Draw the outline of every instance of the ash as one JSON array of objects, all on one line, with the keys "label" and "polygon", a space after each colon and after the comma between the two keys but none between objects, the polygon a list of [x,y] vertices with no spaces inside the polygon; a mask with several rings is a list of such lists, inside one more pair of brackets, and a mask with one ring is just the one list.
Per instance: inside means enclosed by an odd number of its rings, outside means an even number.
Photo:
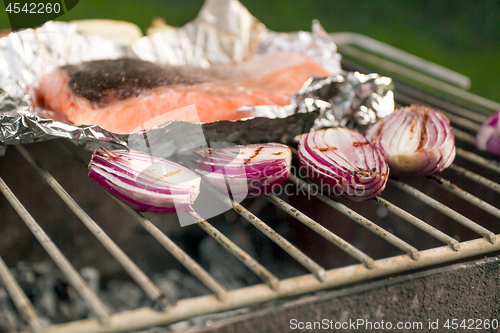
[{"label": "ash", "polygon": [[[67,280],[52,262],[30,263],[20,262],[11,271],[17,281],[33,305],[38,315],[47,326],[60,323],[84,319],[93,317],[83,300],[70,285]],[[85,267],[79,271],[89,287],[95,292],[111,313],[115,313],[145,307],[150,307],[154,304],[145,294],[140,287],[133,282],[119,279],[102,280],[99,270],[92,267]],[[157,273],[150,276],[151,280],[168,298],[173,303],[179,299],[204,295],[211,293],[201,283],[191,275],[175,270],[169,270],[161,274]],[[0,333],[17,332],[30,329],[17,310],[3,285],[0,282]],[[176,332],[176,328],[190,326],[192,324],[178,323],[172,328],[156,328],[140,332],[147,333]]]}]

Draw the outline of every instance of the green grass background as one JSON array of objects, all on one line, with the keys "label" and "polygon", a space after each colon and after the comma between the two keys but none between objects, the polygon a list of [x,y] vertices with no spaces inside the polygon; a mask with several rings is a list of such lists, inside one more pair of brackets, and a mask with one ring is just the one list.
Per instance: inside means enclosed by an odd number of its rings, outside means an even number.
[{"label": "green grass background", "polygon": [[[500,103],[500,0],[421,0],[417,1],[383,0],[242,0],[243,4],[270,29],[277,31],[309,30],[313,19],[318,19],[328,32],[352,31],[369,36],[469,76],[472,81],[471,91]],[[67,20],[87,18],[107,18],[124,20],[133,22],[143,29],[147,28],[154,17],[164,17],[169,24],[179,26],[194,18],[202,5],[203,0],[117,0],[113,1],[93,0],[80,0],[79,4],[72,10],[58,19]],[[0,5],[0,29],[9,27],[7,16],[2,2]]]}]

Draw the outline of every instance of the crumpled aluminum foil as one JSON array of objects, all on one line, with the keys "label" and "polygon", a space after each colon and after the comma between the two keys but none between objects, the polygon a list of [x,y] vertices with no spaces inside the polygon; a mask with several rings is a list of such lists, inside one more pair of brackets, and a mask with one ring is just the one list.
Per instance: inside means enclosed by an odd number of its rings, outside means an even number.
[{"label": "crumpled aluminum foil", "polygon": [[[144,37],[127,47],[94,35],[80,33],[75,25],[62,22],[48,22],[39,28],[13,33],[0,39],[0,155],[4,154],[6,145],[33,142],[56,138],[67,138],[88,149],[125,147],[152,152],[145,144],[155,142],[155,155],[164,157],[199,144],[201,135],[207,142],[226,141],[242,144],[267,141],[289,142],[297,135],[315,128],[334,126],[353,126],[370,124],[394,111],[394,104],[390,79],[379,75],[342,72],[336,46],[317,21],[313,22],[312,32],[279,33],[270,31],[254,17],[236,0],[207,0],[196,19],[179,28]],[[227,63],[244,61],[255,54],[270,53],[280,51],[292,51],[307,55],[327,69],[332,75],[325,79],[310,79],[291,100],[291,104],[285,107],[269,106],[250,107],[253,117],[238,121],[224,121],[202,124],[173,121],[146,131],[128,135],[112,133],[96,125],[76,126],[44,118],[38,115],[51,111],[37,109],[32,102],[31,87],[38,87],[41,77],[60,66],[92,60],[126,57],[136,57],[158,63],[207,67],[214,63]],[[191,132],[199,134],[195,140],[178,140]]]},{"label": "crumpled aluminum foil", "polygon": [[295,114],[315,112],[319,113],[314,122],[312,129],[328,128],[337,126],[355,128],[362,131],[369,125],[393,112],[394,108],[394,99],[392,79],[374,73],[366,75],[358,72],[350,72],[342,71],[341,73],[324,78],[310,78],[303,86],[300,91],[291,97],[291,104],[286,106],[262,106],[246,107],[247,110],[252,110],[255,116],[272,118],[277,117],[285,117]]},{"label": "crumpled aluminum foil", "polygon": [[309,79],[299,92],[292,97],[292,104],[297,105],[297,112],[306,112],[319,111],[320,115],[315,121],[313,128],[316,129],[335,126],[363,128],[392,113],[394,109],[394,95],[392,89],[392,78],[384,77],[374,73],[366,75],[358,72],[343,72],[339,74],[323,79]]}]

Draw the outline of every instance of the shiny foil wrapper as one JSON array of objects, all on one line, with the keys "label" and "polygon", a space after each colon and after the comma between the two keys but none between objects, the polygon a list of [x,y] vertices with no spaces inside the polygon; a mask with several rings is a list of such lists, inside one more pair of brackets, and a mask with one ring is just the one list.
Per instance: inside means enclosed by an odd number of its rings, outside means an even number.
[{"label": "shiny foil wrapper", "polygon": [[[179,28],[146,36],[128,45],[119,44],[95,35],[90,35],[79,32],[76,25],[62,22],[48,22],[39,28],[12,33],[0,39],[0,155],[4,155],[6,145],[33,142],[56,138],[66,138],[88,149],[103,147],[109,149],[124,147],[145,151],[165,157],[207,142],[232,142],[240,144],[271,141],[291,142],[295,136],[313,129],[332,126],[365,126],[391,113],[394,108],[391,79],[374,74],[366,75],[341,71],[340,63],[341,58],[333,42],[317,21],[313,21],[312,32],[279,33],[270,31],[236,0],[207,0],[196,19]],[[292,96],[289,106],[264,106],[244,107],[252,111],[252,117],[238,121],[220,121],[202,124],[172,121],[142,132],[127,134],[112,133],[96,125],[77,126],[43,118],[52,111],[38,109],[32,102],[32,87],[38,87],[42,77],[60,66],[94,60],[134,57],[161,64],[197,66],[207,68],[212,64],[236,63],[247,60],[256,54],[279,52],[290,51],[306,55],[322,65],[332,75],[328,78],[308,80],[299,92]],[[150,150],[153,143],[156,151]]]}]

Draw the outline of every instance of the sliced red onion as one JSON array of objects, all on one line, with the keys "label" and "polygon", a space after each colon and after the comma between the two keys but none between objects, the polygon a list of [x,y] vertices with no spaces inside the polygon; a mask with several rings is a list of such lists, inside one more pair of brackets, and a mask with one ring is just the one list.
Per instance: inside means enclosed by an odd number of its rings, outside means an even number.
[{"label": "sliced red onion", "polygon": [[455,157],[455,139],[448,119],[438,111],[421,105],[413,105],[398,109],[388,116],[368,128],[365,134],[368,140],[382,151],[391,169],[391,173],[398,175],[427,175],[443,171],[450,166]]},{"label": "sliced red onion", "polygon": [[203,178],[215,188],[224,193],[228,193],[237,197],[255,197],[271,193],[275,188],[279,186],[289,177],[291,166],[291,151],[289,147],[285,145],[277,143],[267,143],[263,144],[256,144],[215,149],[207,148],[202,149],[197,152],[199,158],[193,162],[199,167],[195,171],[204,177]]},{"label": "sliced red onion", "polygon": [[298,150],[301,167],[305,169],[307,177],[321,185],[322,190],[328,195],[337,195],[355,201],[367,200],[378,196],[385,188],[389,173],[389,169],[379,149],[370,144],[366,138],[360,133],[351,129],[336,127],[303,134],[300,139]]},{"label": "sliced red onion", "polygon": [[500,155],[500,111],[498,111],[490,116],[482,125],[476,136],[476,145],[478,149]]},{"label": "sliced red onion", "polygon": [[176,211],[190,210],[193,203],[199,193],[201,178],[194,172],[176,163],[144,153],[136,151],[118,150],[111,151],[97,150],[93,154],[89,166],[89,177],[101,185],[110,193],[126,204],[139,211],[146,211],[160,213],[168,213]]}]

